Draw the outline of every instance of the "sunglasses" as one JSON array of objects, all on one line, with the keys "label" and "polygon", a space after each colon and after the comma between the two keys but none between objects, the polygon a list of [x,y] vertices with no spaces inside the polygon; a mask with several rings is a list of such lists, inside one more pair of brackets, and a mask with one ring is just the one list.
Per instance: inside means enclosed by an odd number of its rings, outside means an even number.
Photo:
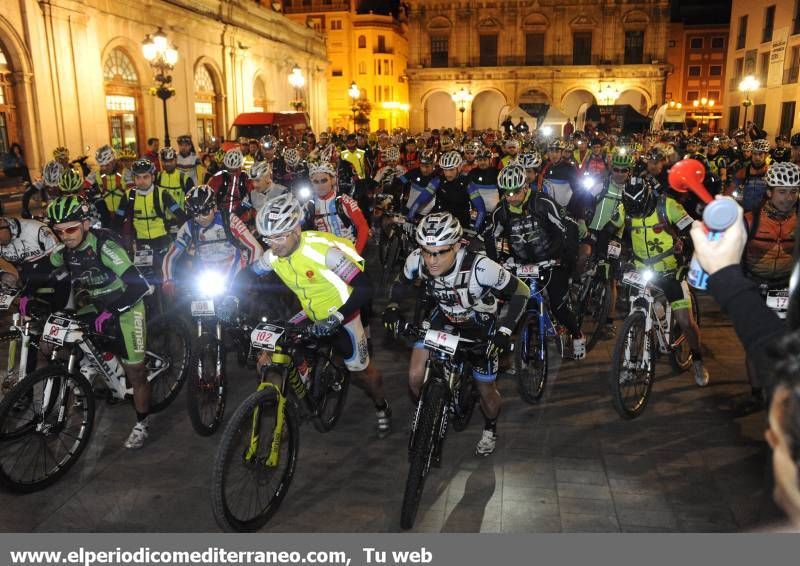
[{"label": "sunglasses", "polygon": [[207,217],[213,214],[216,211],[213,209],[209,209],[211,210],[206,210],[193,213],[192,216],[196,218],[201,217]]},{"label": "sunglasses", "polygon": [[70,226],[62,228],[54,227],[53,230],[57,235],[71,235],[77,233],[81,228],[81,224],[80,223]]},{"label": "sunglasses", "polygon": [[621,168],[613,167],[612,170],[613,172],[618,173],[629,173],[630,171],[629,169],[625,168]]},{"label": "sunglasses", "polygon": [[313,179],[311,180],[312,184],[318,185],[325,184],[326,184],[331,180],[327,178],[323,179]]},{"label": "sunglasses", "polygon": [[421,254],[427,257],[432,258],[436,258],[447,254],[454,250],[456,246],[450,246],[449,248],[437,252],[433,252],[429,251],[424,248],[421,248]]},{"label": "sunglasses", "polygon": [[294,232],[289,232],[281,234],[274,236],[265,236],[264,239],[267,243],[273,244],[277,244],[284,243],[290,236]]}]

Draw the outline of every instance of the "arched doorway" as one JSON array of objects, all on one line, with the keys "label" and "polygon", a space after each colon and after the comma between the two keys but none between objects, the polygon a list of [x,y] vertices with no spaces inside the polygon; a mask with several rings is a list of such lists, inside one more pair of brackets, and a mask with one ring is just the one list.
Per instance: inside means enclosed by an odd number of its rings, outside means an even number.
[{"label": "arched doorway", "polygon": [[268,104],[265,85],[261,77],[256,77],[253,84],[253,111],[267,112]]},{"label": "arched doorway", "polygon": [[456,108],[450,94],[440,91],[430,95],[425,102],[425,126],[433,129],[440,128],[453,128],[457,127],[456,120]]},{"label": "arched doorway", "polygon": [[109,53],[104,63],[103,72],[105,84],[106,106],[108,121],[110,145],[116,150],[129,149],[141,155],[141,149],[140,145],[144,137],[144,124],[141,99],[141,92],[138,73],[130,57],[122,48],[114,48]]},{"label": "arched doorway", "polygon": [[202,147],[206,147],[210,137],[218,135],[221,130],[219,118],[219,111],[221,107],[220,92],[212,76],[213,71],[205,64],[199,64],[195,71],[194,83],[195,89],[195,106],[197,142]]},{"label": "arched doorway", "polygon": [[538,128],[550,108],[550,100],[547,94],[537,89],[529,89],[520,96],[518,103],[520,109],[536,120],[536,122],[530,126]]},{"label": "arched doorway", "polygon": [[561,105],[561,109],[563,113],[573,121],[577,115],[579,110],[583,104],[589,104],[590,106],[596,104],[596,100],[594,96],[591,92],[584,90],[573,90],[564,97]]},{"label": "arched doorway", "polygon": [[506,103],[505,99],[499,92],[491,90],[487,90],[477,94],[472,102],[472,127],[477,130],[496,129],[499,127],[500,119],[500,114]]},{"label": "arched doorway", "polygon": [[12,79],[12,70],[5,52],[4,46],[0,43],[0,155],[8,152],[12,143],[19,143],[24,147],[20,136],[21,132],[14,98]]},{"label": "arched doorway", "polygon": [[648,112],[647,101],[644,95],[636,90],[630,89],[622,92],[615,102],[618,105],[629,105],[642,114],[646,116]]}]

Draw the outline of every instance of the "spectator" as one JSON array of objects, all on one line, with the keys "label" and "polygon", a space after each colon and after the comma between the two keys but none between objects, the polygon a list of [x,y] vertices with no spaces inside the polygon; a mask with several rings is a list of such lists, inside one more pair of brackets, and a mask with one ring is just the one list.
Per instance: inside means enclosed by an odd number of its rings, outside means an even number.
[{"label": "spectator", "polygon": [[10,148],[9,152],[5,154],[3,164],[3,169],[6,176],[10,178],[20,178],[27,183],[31,183],[29,171],[25,161],[22,148],[19,143],[13,143]]}]

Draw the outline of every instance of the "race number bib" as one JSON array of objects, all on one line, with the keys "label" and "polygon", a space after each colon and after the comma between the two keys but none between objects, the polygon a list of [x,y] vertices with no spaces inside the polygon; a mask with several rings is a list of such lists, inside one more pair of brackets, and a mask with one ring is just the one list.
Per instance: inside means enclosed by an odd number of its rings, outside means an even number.
[{"label": "race number bib", "polygon": [[195,300],[191,301],[191,312],[192,316],[204,317],[205,316],[214,316],[215,314],[214,299],[206,299],[204,300]]},{"label": "race number bib", "polygon": [[280,327],[266,323],[261,323],[251,332],[251,342],[253,347],[270,351],[275,351],[278,339],[283,335],[284,329]]},{"label": "race number bib", "polygon": [[636,271],[630,271],[625,273],[622,280],[623,284],[627,284],[642,289],[645,287],[647,283],[644,277],[640,272]]},{"label": "race number bib", "polygon": [[136,250],[134,256],[134,265],[137,267],[148,267],[153,266],[154,260],[154,255],[152,249],[144,249],[140,250]]},{"label": "race number bib", "polygon": [[4,293],[0,294],[0,310],[7,310],[13,302],[19,293],[17,292],[13,293]]},{"label": "race number bib", "polygon": [[525,277],[538,277],[539,273],[539,266],[534,264],[530,264],[526,265],[522,265],[518,266],[516,271],[518,276]]},{"label": "race number bib", "polygon": [[678,229],[682,231],[683,230],[693,222],[693,218],[691,216],[687,215],[677,221],[676,225]]},{"label": "race number bib", "polygon": [[71,322],[70,320],[59,316],[51,315],[48,319],[43,330],[42,338],[47,342],[58,345],[63,345]]},{"label": "race number bib", "polygon": [[615,259],[620,257],[622,249],[622,245],[618,242],[613,241],[608,243],[607,256],[610,258]]},{"label": "race number bib", "polygon": [[424,346],[441,351],[451,355],[455,354],[459,341],[458,336],[450,334],[437,330],[428,330],[425,335],[424,340]]},{"label": "race number bib", "polygon": [[777,313],[781,318],[785,318],[786,314],[785,311],[787,310],[789,301],[789,289],[777,290],[769,291],[766,298],[766,303],[767,307],[777,312]]}]

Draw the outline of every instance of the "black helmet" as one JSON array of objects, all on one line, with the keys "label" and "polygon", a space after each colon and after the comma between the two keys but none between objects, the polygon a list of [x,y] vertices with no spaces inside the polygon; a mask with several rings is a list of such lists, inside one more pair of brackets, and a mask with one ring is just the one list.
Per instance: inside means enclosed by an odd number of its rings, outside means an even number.
[{"label": "black helmet", "polygon": [[791,146],[800,147],[800,133],[796,133],[791,136],[790,143]]},{"label": "black helmet", "polygon": [[212,210],[216,204],[215,198],[215,194],[212,188],[207,185],[200,185],[192,188],[186,196],[185,203],[186,211],[191,215],[197,215],[206,214]]},{"label": "black helmet", "polygon": [[640,217],[646,216],[652,212],[656,200],[651,183],[644,182],[641,177],[632,176],[627,182],[624,189],[623,197],[625,210],[633,216]]},{"label": "black helmet", "polygon": [[420,154],[420,164],[434,164],[436,157],[434,150],[423,150]]},{"label": "black helmet", "polygon": [[147,173],[154,174],[155,172],[155,168],[153,164],[149,159],[145,158],[140,158],[133,162],[131,169],[134,174],[143,174]]}]

